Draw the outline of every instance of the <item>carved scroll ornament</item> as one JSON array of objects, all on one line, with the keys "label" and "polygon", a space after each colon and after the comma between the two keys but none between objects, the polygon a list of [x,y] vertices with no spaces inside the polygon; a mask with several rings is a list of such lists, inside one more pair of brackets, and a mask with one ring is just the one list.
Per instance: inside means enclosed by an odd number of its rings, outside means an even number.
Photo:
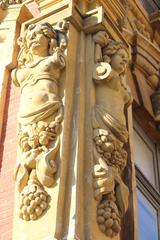
[{"label": "carved scroll ornament", "polygon": [[97,222],[101,231],[109,237],[114,237],[121,231],[121,219],[125,213],[128,207],[128,200],[129,192],[128,188],[124,183],[121,176],[127,163],[127,153],[123,146],[128,140],[128,132],[126,128],[126,124],[124,112],[124,108],[128,107],[132,103],[132,98],[128,87],[125,82],[125,72],[129,57],[127,48],[121,43],[111,40],[103,30],[93,36],[95,44],[95,69],[93,73],[93,78],[96,89],[96,103],[93,110],[92,122],[93,130],[93,154],[95,162],[94,166],[93,177],[94,197],[98,201],[97,210]]},{"label": "carved scroll ornament", "polygon": [[44,188],[47,187],[53,186],[55,182],[55,178],[54,176],[57,170],[56,162],[55,161],[59,147],[59,136],[61,127],[61,123],[63,119],[63,106],[58,94],[58,83],[61,73],[65,66],[65,57],[64,52],[67,43],[66,36],[67,23],[61,21],[57,30],[48,23],[38,24],[33,24],[28,27],[23,36],[19,38],[18,42],[21,49],[18,58],[18,67],[12,71],[12,78],[15,85],[21,88],[20,110],[18,117],[18,143],[19,147],[18,162],[15,173],[15,177],[20,195],[20,217],[24,220],[36,220],[48,207],[50,198]]}]

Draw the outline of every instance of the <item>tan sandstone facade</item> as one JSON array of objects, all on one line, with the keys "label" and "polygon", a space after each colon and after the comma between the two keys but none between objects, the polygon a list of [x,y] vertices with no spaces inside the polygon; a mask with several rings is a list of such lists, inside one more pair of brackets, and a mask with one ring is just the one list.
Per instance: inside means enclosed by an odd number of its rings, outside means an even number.
[{"label": "tan sandstone facade", "polygon": [[[17,157],[13,160],[15,167],[14,174],[15,188],[12,240],[50,240],[55,239],[98,240],[138,240],[137,202],[135,160],[133,130],[133,117],[152,141],[159,146],[160,140],[159,123],[160,119],[159,82],[160,42],[158,13],[149,16],[138,0],[124,0],[118,1],[90,0],[29,0],[24,2],[1,1],[0,16],[0,47],[1,79],[0,100],[0,135],[4,145],[6,140],[3,136],[4,128],[7,88],[8,84],[12,80],[12,89],[18,87],[19,99],[19,108],[16,119],[17,138]],[[2,163],[6,160],[2,155]]]}]

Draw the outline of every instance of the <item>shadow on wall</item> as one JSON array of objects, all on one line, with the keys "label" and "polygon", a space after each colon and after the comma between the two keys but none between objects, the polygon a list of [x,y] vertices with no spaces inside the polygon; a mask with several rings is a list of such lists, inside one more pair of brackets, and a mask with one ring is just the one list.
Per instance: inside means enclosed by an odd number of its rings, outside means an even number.
[{"label": "shadow on wall", "polygon": [[8,84],[7,88],[7,92],[5,104],[5,110],[3,120],[2,129],[2,133],[0,141],[0,173],[1,171],[2,163],[4,148],[4,144],[6,136],[6,132],[8,120],[9,105],[10,99],[11,85],[11,81],[9,81]]}]

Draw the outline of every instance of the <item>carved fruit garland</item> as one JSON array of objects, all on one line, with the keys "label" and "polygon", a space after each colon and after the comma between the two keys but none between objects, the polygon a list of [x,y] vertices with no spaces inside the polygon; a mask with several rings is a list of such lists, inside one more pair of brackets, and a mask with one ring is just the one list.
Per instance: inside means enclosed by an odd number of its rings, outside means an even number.
[{"label": "carved fruit garland", "polygon": [[[114,237],[120,232],[121,228],[121,218],[125,212],[127,207],[122,205],[127,202],[128,194],[128,190],[126,186],[124,186],[120,177],[121,174],[126,165],[127,159],[127,153],[120,145],[119,141],[114,137],[112,133],[103,129],[94,129],[94,157],[99,163],[94,166],[94,171],[93,175],[94,181],[94,188],[95,198],[98,202],[97,209],[97,222],[100,230],[104,233],[109,237]],[[127,196],[123,196],[124,193]]]}]

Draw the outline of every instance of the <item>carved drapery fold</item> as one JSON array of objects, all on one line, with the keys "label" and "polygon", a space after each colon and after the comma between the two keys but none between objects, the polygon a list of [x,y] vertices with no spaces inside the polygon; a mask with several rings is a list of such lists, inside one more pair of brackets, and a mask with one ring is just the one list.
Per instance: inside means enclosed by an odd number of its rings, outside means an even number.
[{"label": "carved drapery fold", "polygon": [[121,43],[110,39],[106,32],[101,31],[96,34],[93,37],[95,44],[95,68],[93,72],[93,79],[95,84],[96,98],[96,102],[93,111],[92,119],[93,135],[93,145],[94,167],[93,176],[94,198],[98,201],[97,210],[97,222],[101,231],[105,233],[109,237],[114,237],[121,231],[121,220],[125,213],[128,207],[128,200],[129,192],[128,188],[124,183],[121,176],[122,176],[123,171],[127,164],[127,153],[125,149],[125,145],[128,141],[128,132],[126,128],[126,124],[124,112],[124,108],[126,108],[132,103],[132,98],[128,87],[125,81],[125,72],[129,57],[128,49]]},{"label": "carved drapery fold", "polygon": [[65,66],[65,57],[64,53],[67,43],[66,32],[68,24],[62,21],[54,28],[49,23],[37,24],[33,24],[28,27],[23,36],[19,38],[18,42],[21,49],[18,58],[18,67],[12,71],[12,78],[15,85],[21,88],[20,110],[18,117],[18,144],[19,148],[18,161],[15,173],[15,178],[20,194],[20,212],[19,216],[24,220],[36,220],[48,208],[50,199],[48,194],[44,187],[52,187],[55,183],[55,175],[57,171],[56,157],[60,146],[59,136],[61,131],[61,123],[63,119],[63,105],[58,94],[58,82],[60,79],[61,73]]}]

